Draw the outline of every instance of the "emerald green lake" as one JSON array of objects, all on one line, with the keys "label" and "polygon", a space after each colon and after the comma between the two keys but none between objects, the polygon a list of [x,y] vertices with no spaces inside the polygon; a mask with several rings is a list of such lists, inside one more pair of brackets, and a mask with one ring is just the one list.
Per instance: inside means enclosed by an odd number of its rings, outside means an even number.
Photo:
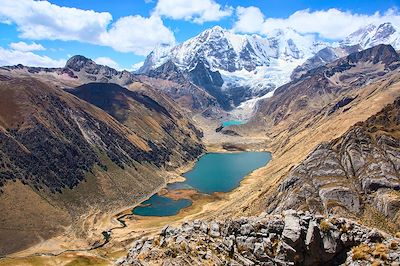
[{"label": "emerald green lake", "polygon": [[225,127],[233,125],[239,125],[247,123],[245,121],[235,120],[231,120],[229,121],[225,121],[222,123],[222,127]]},{"label": "emerald green lake", "polygon": [[[202,193],[210,194],[214,192],[228,192],[239,186],[241,180],[253,171],[263,166],[271,160],[271,154],[268,152],[241,152],[237,153],[210,153],[206,154],[200,158],[193,169],[184,175],[186,179],[184,182],[171,184],[167,186],[167,190],[186,189],[194,189]],[[180,209],[187,207],[191,205],[191,201],[185,199],[175,200],[155,194],[139,206],[133,209],[134,214],[145,216],[168,216],[177,214]]]}]

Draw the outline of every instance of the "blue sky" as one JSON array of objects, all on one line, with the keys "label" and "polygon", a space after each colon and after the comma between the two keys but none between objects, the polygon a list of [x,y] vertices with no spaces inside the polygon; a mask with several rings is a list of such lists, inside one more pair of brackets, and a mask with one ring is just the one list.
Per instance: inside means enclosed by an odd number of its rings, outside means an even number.
[{"label": "blue sky", "polygon": [[292,0],[254,0],[250,1],[228,0],[113,0],[53,0],[41,2],[30,0],[0,0],[0,65],[22,63],[30,65],[57,66],[64,64],[67,58],[76,54],[82,54],[99,62],[120,68],[131,69],[134,64],[144,60],[146,54],[158,43],[180,43],[208,28],[218,25],[239,33],[267,35],[272,30],[277,28],[292,27],[303,34],[316,34],[326,40],[339,40],[365,24],[389,21],[400,28],[399,0],[371,0],[367,1],[349,0],[316,1]]}]

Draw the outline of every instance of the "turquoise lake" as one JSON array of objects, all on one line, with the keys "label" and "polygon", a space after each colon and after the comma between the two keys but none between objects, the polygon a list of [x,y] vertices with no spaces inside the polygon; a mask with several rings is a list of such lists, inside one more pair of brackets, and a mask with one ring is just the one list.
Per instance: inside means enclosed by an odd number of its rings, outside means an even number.
[{"label": "turquoise lake", "polygon": [[[228,192],[239,186],[241,180],[247,175],[253,171],[265,165],[271,158],[270,152],[240,152],[238,153],[210,153],[206,154],[200,158],[193,169],[184,175],[186,179],[184,182],[171,184],[167,186],[167,190],[186,189],[194,189],[202,193],[210,194],[214,192]],[[165,216],[176,215],[181,209],[191,205],[191,201],[186,199],[175,200],[155,194],[146,201],[141,204],[144,204],[133,209],[134,214],[145,216]]]},{"label": "turquoise lake", "polygon": [[225,121],[222,123],[222,127],[225,127],[233,125],[239,125],[244,124],[247,122],[245,121],[235,120],[231,120],[229,121]]},{"label": "turquoise lake", "polygon": [[178,214],[179,210],[180,210],[191,205],[191,201],[187,199],[174,200],[166,197],[155,194],[146,201],[141,204],[144,206],[139,206],[133,209],[133,213],[137,215],[146,216],[169,216]]}]

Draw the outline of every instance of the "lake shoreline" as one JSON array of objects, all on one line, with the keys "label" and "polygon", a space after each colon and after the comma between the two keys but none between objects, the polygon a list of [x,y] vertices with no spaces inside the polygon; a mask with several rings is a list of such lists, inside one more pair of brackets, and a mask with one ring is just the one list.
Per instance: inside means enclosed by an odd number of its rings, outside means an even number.
[{"label": "lake shoreline", "polygon": [[271,153],[267,152],[239,151],[233,152],[211,152],[203,154],[199,158],[190,171],[183,174],[185,181],[181,182],[171,183],[146,200],[141,202],[139,205],[132,209],[132,214],[140,216],[145,216],[158,217],[178,215],[181,209],[189,208],[192,204],[192,198],[197,194],[213,195],[215,193],[229,193],[240,185],[241,180],[246,176],[255,170],[267,164],[271,159]]}]

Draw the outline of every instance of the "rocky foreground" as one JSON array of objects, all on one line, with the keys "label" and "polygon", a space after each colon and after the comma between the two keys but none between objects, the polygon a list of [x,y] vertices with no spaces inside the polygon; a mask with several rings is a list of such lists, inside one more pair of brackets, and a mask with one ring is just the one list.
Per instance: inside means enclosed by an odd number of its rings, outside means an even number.
[{"label": "rocky foreground", "polygon": [[249,217],[232,220],[206,222],[197,220],[192,222],[187,222],[176,228],[166,226],[157,236],[150,238],[145,237],[134,242],[126,258],[120,259],[116,264],[121,265],[233,265],[346,265],[400,265],[400,234],[393,236],[380,231],[363,226],[354,221],[343,218],[336,218],[289,210],[280,215],[271,215],[263,214],[257,217]]}]

